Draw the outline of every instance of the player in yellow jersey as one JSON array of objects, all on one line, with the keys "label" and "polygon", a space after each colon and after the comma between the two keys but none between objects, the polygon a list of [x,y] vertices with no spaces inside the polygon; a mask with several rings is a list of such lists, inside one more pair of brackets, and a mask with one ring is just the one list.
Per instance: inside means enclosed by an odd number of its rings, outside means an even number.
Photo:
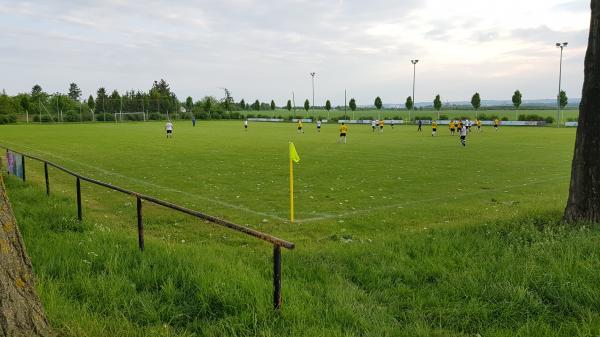
[{"label": "player in yellow jersey", "polygon": [[463,123],[461,119],[459,119],[459,121],[457,123],[457,129],[460,133],[461,128],[462,130]]},{"label": "player in yellow jersey", "polygon": [[497,118],[494,121],[494,127],[497,132],[499,127],[500,122]]},{"label": "player in yellow jersey", "polygon": [[449,124],[449,128],[450,128],[451,135],[454,135],[455,133],[455,124],[454,120],[451,120]]},{"label": "player in yellow jersey", "polygon": [[431,128],[432,126],[432,137],[436,135],[437,129],[437,121],[432,121]]},{"label": "player in yellow jersey", "polygon": [[377,122],[379,123],[380,132],[383,132],[384,125],[384,121],[385,120],[381,119]]},{"label": "player in yellow jersey", "polygon": [[478,131],[481,131],[481,127],[482,123],[481,125],[481,120],[477,119],[476,122],[476,124]]},{"label": "player in yellow jersey", "polygon": [[346,144],[346,140],[348,129],[348,127],[344,124],[346,123],[342,123],[339,129],[340,133],[340,138],[339,142],[342,143],[342,140],[344,144]]},{"label": "player in yellow jersey", "polygon": [[297,123],[297,133],[304,133],[303,128],[302,120],[300,118]]}]

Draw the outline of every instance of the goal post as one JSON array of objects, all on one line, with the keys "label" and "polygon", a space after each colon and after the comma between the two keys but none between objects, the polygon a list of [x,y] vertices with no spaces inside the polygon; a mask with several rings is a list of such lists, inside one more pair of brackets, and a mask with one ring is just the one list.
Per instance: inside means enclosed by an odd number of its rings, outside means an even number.
[{"label": "goal post", "polygon": [[147,120],[146,113],[142,111],[137,111],[139,112],[120,112],[115,115],[115,120],[119,122],[136,121],[145,121]]}]

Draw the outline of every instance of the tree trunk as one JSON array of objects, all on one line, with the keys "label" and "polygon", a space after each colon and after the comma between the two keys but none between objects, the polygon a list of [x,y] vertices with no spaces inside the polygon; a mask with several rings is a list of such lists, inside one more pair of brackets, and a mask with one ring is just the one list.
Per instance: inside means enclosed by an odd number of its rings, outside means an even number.
[{"label": "tree trunk", "polygon": [[2,176],[0,175],[0,297],[0,336],[48,336],[50,331],[41,303],[35,291],[31,262],[25,251],[25,247],[7,196]]},{"label": "tree trunk", "polygon": [[600,222],[600,0],[591,0],[591,19],[587,52],[585,58],[584,82],[580,107],[579,119],[573,160],[569,196],[563,219],[570,223],[579,222]]}]

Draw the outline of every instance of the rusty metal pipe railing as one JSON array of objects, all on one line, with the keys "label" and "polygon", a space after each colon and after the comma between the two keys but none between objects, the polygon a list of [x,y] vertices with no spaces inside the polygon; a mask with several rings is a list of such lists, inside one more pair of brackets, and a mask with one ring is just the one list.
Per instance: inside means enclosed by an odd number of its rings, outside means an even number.
[{"label": "rusty metal pipe railing", "polygon": [[84,176],[62,166],[41,158],[31,155],[0,145],[0,147],[12,152],[22,155],[23,177],[25,181],[25,158],[29,158],[44,163],[44,175],[47,195],[50,195],[50,188],[48,168],[50,166],[72,176],[76,177],[76,190],[78,217],[80,221],[83,219],[82,213],[81,196],[81,181],[85,181],[97,185],[132,196],[136,198],[138,240],[139,250],[144,251],[144,231],[142,213],[142,201],[144,200],[179,212],[190,215],[210,223],[231,229],[273,244],[273,303],[275,311],[281,309],[281,247],[292,250],[296,244],[259,231],[243,226],[194,210],[163,200],[147,195],[133,191],[95,179]]}]

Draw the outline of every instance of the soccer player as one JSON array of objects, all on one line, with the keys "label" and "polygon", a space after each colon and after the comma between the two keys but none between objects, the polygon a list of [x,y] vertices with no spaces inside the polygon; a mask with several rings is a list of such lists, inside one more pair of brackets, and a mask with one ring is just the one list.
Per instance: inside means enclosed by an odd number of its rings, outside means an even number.
[{"label": "soccer player", "polygon": [[437,127],[437,122],[435,121],[433,121],[431,125],[432,127],[432,137],[436,135]]},{"label": "soccer player", "polygon": [[196,124],[196,119],[195,115],[192,115],[192,124],[194,128]]},{"label": "soccer player", "polygon": [[451,135],[454,135],[455,133],[455,123],[452,119],[449,124],[449,128],[450,128]]},{"label": "soccer player", "polygon": [[496,118],[494,121],[494,125],[495,131],[498,131],[500,121]]},{"label": "soccer player", "polygon": [[372,120],[371,124],[372,128],[372,132],[374,132],[376,128],[377,122],[376,120]]},{"label": "soccer player", "polygon": [[463,125],[460,129],[460,141],[464,148],[466,145],[466,143],[467,129],[465,125]]},{"label": "soccer player", "polygon": [[463,123],[461,119],[459,119],[459,121],[457,123],[457,132],[461,133],[460,132],[461,128],[462,130]]},{"label": "soccer player", "polygon": [[470,130],[469,131],[470,127],[470,120],[468,119],[466,119],[464,123],[464,125],[466,128],[467,130],[467,134]]},{"label": "soccer player", "polygon": [[340,139],[339,141],[341,144],[342,140],[345,145],[346,143],[346,138],[348,130],[348,127],[344,124],[346,123],[342,123],[339,130],[340,132]]},{"label": "soccer player", "polygon": [[481,120],[477,119],[476,122],[477,128],[480,133],[481,130]]},{"label": "soccer player", "polygon": [[418,132],[422,132],[422,120],[419,119],[418,122],[418,130],[417,130]]},{"label": "soccer player", "polygon": [[390,120],[390,125],[393,130],[394,126],[394,120],[392,120],[394,119]]},{"label": "soccer player", "polygon": [[321,128],[321,120],[318,120],[317,123],[317,131],[320,132]]},{"label": "soccer player", "polygon": [[298,119],[297,126],[297,133],[304,133],[303,128],[302,120],[300,119]]},{"label": "soccer player", "polygon": [[246,118],[244,121],[244,126],[246,132],[248,128],[248,121]]},{"label": "soccer player", "polygon": [[379,120],[379,124],[380,132],[383,132],[384,124],[384,120]]},{"label": "soccer player", "polygon": [[172,138],[173,134],[173,125],[171,121],[169,119],[165,125],[166,135],[167,138]]}]

